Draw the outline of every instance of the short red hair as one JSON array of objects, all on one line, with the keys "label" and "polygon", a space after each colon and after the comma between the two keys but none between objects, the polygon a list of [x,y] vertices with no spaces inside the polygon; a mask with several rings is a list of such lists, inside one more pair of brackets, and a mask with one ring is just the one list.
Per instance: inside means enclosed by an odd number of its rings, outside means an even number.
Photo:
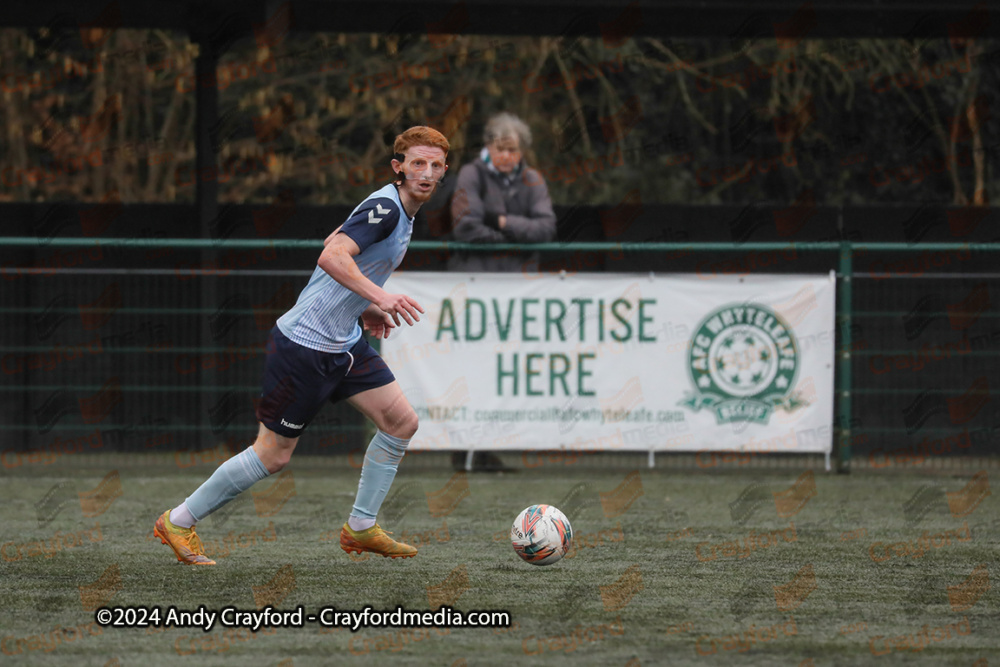
[{"label": "short red hair", "polygon": [[450,145],[448,139],[440,132],[430,127],[424,126],[415,126],[408,129],[396,137],[394,143],[394,154],[404,154],[410,148],[416,146],[423,146],[434,147],[442,149],[446,157],[449,153]]}]

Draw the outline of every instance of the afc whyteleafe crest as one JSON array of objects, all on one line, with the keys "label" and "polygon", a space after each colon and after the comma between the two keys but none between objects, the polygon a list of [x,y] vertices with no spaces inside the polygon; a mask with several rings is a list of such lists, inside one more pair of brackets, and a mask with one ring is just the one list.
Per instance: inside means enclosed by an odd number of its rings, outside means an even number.
[{"label": "afc whyteleafe crest", "polygon": [[746,422],[767,424],[774,409],[784,409],[790,412],[806,404],[794,389],[799,363],[799,348],[793,331],[780,316],[768,307],[757,304],[741,304],[722,307],[710,313],[697,327],[689,345],[688,367],[695,390],[678,403],[696,412],[703,408],[714,410],[717,423]]}]

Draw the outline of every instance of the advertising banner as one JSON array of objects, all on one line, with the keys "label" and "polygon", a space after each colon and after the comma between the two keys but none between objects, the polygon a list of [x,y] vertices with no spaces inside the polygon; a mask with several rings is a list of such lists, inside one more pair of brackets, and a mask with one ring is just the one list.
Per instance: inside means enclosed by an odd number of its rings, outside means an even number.
[{"label": "advertising banner", "polygon": [[522,274],[401,273],[392,275],[385,289],[415,298],[427,312],[414,327],[400,326],[382,344],[381,352],[419,416],[421,424],[410,449],[471,450],[551,450],[814,452],[832,451],[835,325],[835,284],[832,274],[739,276],[588,274],[526,278]]}]

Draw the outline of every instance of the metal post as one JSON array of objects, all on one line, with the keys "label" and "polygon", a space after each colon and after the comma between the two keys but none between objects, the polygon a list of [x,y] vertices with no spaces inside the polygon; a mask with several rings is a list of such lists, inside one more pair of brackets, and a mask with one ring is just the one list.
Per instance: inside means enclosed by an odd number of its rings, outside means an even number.
[{"label": "metal post", "polygon": [[840,259],[839,263],[840,281],[837,303],[837,318],[840,335],[840,347],[838,351],[838,364],[836,376],[836,393],[838,400],[837,454],[838,458],[837,473],[850,473],[851,443],[851,426],[852,350],[851,327],[852,299],[852,256],[853,250],[851,242],[845,240],[840,243]]},{"label": "metal post", "polygon": [[219,89],[215,83],[219,57],[210,39],[201,39],[198,44],[199,51],[195,63],[195,89],[196,113],[194,130],[196,154],[195,187],[195,204],[198,215],[202,238],[211,238],[209,226],[212,220],[216,217],[218,209],[218,179],[210,177],[204,179],[203,175],[211,174],[217,165],[217,156],[212,143],[211,136],[212,129],[218,119]]},{"label": "metal post", "polygon": [[[196,154],[195,185],[195,204],[201,237],[206,240],[211,238],[210,226],[218,211],[218,178],[204,176],[214,173],[217,166],[217,156],[211,140],[211,129],[218,119],[219,90],[215,83],[218,57],[212,40],[200,35],[198,39],[199,54],[195,61],[195,125],[194,129]],[[218,445],[218,438],[212,438],[210,414],[214,406],[211,394],[202,391],[199,403],[200,447]],[[214,308],[218,306],[219,278],[215,276],[205,276],[198,281],[200,302],[202,308]],[[218,259],[218,248],[203,247],[199,254],[202,266],[209,266]],[[211,347],[217,344],[209,334],[207,321],[203,321],[199,333],[199,344],[203,347]],[[197,375],[202,386],[215,383],[216,371],[202,368]]]}]

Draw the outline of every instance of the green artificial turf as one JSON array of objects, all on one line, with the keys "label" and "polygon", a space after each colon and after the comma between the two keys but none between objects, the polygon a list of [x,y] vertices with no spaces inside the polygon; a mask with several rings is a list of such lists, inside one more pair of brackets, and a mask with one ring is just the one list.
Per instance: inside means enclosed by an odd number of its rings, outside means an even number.
[{"label": "green artificial turf", "polygon": [[[3,555],[1,563],[2,664],[71,665],[403,665],[963,665],[1000,663],[1000,597],[996,588],[1000,497],[980,493],[963,505],[955,494],[972,481],[972,472],[834,475],[815,470],[815,494],[802,470],[753,470],[727,473],[613,468],[549,465],[501,475],[477,474],[454,478],[450,469],[403,465],[379,521],[385,528],[421,546],[415,559],[350,558],[339,549],[338,534],[353,501],[359,471],[346,459],[294,459],[285,477],[265,479],[241,499],[199,525],[199,533],[219,563],[214,567],[182,567],[151,532],[156,515],[178,503],[212,472],[213,465],[179,468],[168,458],[111,466],[81,457],[62,465],[26,466],[0,476]],[[310,623],[302,629],[233,630],[97,628],[85,604],[160,606],[255,609],[273,599],[280,610],[303,606],[308,615],[324,607],[429,610],[431,600],[453,600],[456,610],[509,610],[513,623],[510,628],[369,628],[357,632]],[[519,561],[506,538],[515,515],[533,503],[550,503],[569,513],[577,539],[575,552],[555,565],[538,567]],[[926,530],[929,546],[919,557],[882,545],[919,541]],[[919,637],[925,625],[932,642],[907,651],[900,637]],[[119,471],[94,498],[88,496],[114,468]],[[758,638],[740,648],[732,636]]]}]

